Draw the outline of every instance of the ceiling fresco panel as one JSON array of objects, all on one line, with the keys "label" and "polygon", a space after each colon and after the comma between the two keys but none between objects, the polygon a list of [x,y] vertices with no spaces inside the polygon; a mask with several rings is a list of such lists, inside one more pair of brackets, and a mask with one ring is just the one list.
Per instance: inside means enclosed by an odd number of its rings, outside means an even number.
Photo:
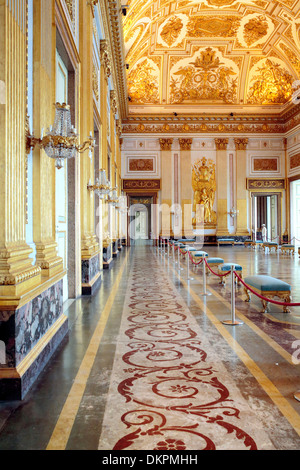
[{"label": "ceiling fresco panel", "polygon": [[176,111],[192,114],[203,112],[224,112],[225,108],[242,113],[254,111],[263,113],[266,107],[279,113],[291,102],[294,84],[300,77],[300,1],[286,0],[279,1],[253,0],[242,1],[234,0],[127,0],[128,10],[123,20],[125,48],[126,53],[129,111],[135,114],[140,113],[164,114]]}]

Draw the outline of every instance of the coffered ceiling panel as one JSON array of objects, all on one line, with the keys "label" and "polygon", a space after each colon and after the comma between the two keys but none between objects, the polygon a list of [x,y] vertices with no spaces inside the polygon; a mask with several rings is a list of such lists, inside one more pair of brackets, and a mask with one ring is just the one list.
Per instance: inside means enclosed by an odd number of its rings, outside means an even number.
[{"label": "coffered ceiling panel", "polygon": [[253,0],[244,1],[232,0],[127,0],[128,10],[123,22],[126,57],[129,101],[129,110],[131,114],[139,113],[164,114],[175,112],[188,113],[224,113],[225,109],[237,112],[280,112],[291,102],[300,74],[300,1],[286,0],[279,1]]}]

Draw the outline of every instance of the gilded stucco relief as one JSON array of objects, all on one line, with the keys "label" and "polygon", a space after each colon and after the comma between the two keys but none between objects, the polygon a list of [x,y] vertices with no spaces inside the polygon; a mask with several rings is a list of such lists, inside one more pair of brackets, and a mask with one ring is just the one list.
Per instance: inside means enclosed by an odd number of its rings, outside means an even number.
[{"label": "gilded stucco relief", "polygon": [[180,103],[187,100],[217,100],[227,103],[232,103],[236,101],[238,80],[238,69],[236,65],[228,60],[224,61],[219,52],[209,47],[194,56],[192,62],[185,60],[176,64],[171,71],[170,98],[171,103]]},{"label": "gilded stucco relief", "polygon": [[284,104],[291,98],[293,90],[292,86],[294,81],[294,78],[285,67],[284,64],[274,59],[266,59],[259,62],[256,66],[252,78],[248,95],[248,103],[253,104]]},{"label": "gilded stucco relief", "polygon": [[159,102],[159,71],[156,65],[151,59],[145,58],[134,67],[128,76],[128,84],[129,94],[133,103],[149,103],[154,104]]}]

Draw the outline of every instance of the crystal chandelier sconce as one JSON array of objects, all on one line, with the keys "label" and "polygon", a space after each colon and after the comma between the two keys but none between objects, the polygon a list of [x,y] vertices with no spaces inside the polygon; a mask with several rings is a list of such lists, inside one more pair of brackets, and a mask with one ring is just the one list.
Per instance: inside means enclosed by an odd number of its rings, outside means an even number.
[{"label": "crystal chandelier sconce", "polygon": [[236,218],[239,214],[239,210],[237,210],[233,207],[230,211],[229,214],[232,218]]},{"label": "crystal chandelier sconce", "polygon": [[91,180],[89,182],[87,188],[90,191],[94,191],[97,196],[102,200],[106,199],[108,197],[110,190],[110,184],[108,180],[107,182],[106,171],[102,168],[99,172],[99,176],[96,180],[94,185],[92,185]]},{"label": "crystal chandelier sconce", "polygon": [[119,200],[117,192],[117,188],[115,188],[110,190],[111,195],[108,199],[107,202],[114,207],[117,207],[119,203]]},{"label": "crystal chandelier sconce", "polygon": [[55,105],[56,110],[54,124],[49,129],[45,136],[43,136],[43,131],[40,140],[30,134],[28,122],[26,126],[26,147],[27,153],[37,145],[46,152],[47,156],[55,160],[55,166],[59,169],[63,167],[63,161],[75,157],[77,153],[83,153],[88,150],[90,158],[95,145],[95,140],[92,135],[92,131],[85,142],[81,146],[79,143],[78,135],[74,126],[72,126],[71,121],[70,106],[64,103],[63,104],[57,103]]}]

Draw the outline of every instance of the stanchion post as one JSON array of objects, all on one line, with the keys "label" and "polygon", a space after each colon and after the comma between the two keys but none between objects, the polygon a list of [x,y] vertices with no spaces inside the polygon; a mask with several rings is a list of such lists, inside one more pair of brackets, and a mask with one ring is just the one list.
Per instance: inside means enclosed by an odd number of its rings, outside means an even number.
[{"label": "stanchion post", "polygon": [[235,326],[238,325],[242,325],[243,323],[242,321],[236,320],[235,315],[235,280],[234,265],[232,265],[231,268],[231,319],[229,320],[222,321],[223,324]]},{"label": "stanchion post", "polygon": [[203,272],[202,270],[203,278],[203,292],[199,295],[205,296],[209,296],[212,294],[208,292],[207,293],[206,280],[206,271],[205,258],[205,254],[203,254],[202,257],[202,264]]},{"label": "stanchion post", "polygon": [[190,281],[188,280],[193,280],[192,276],[190,279],[189,272],[190,257],[190,253],[191,252],[187,251],[187,280]]}]

